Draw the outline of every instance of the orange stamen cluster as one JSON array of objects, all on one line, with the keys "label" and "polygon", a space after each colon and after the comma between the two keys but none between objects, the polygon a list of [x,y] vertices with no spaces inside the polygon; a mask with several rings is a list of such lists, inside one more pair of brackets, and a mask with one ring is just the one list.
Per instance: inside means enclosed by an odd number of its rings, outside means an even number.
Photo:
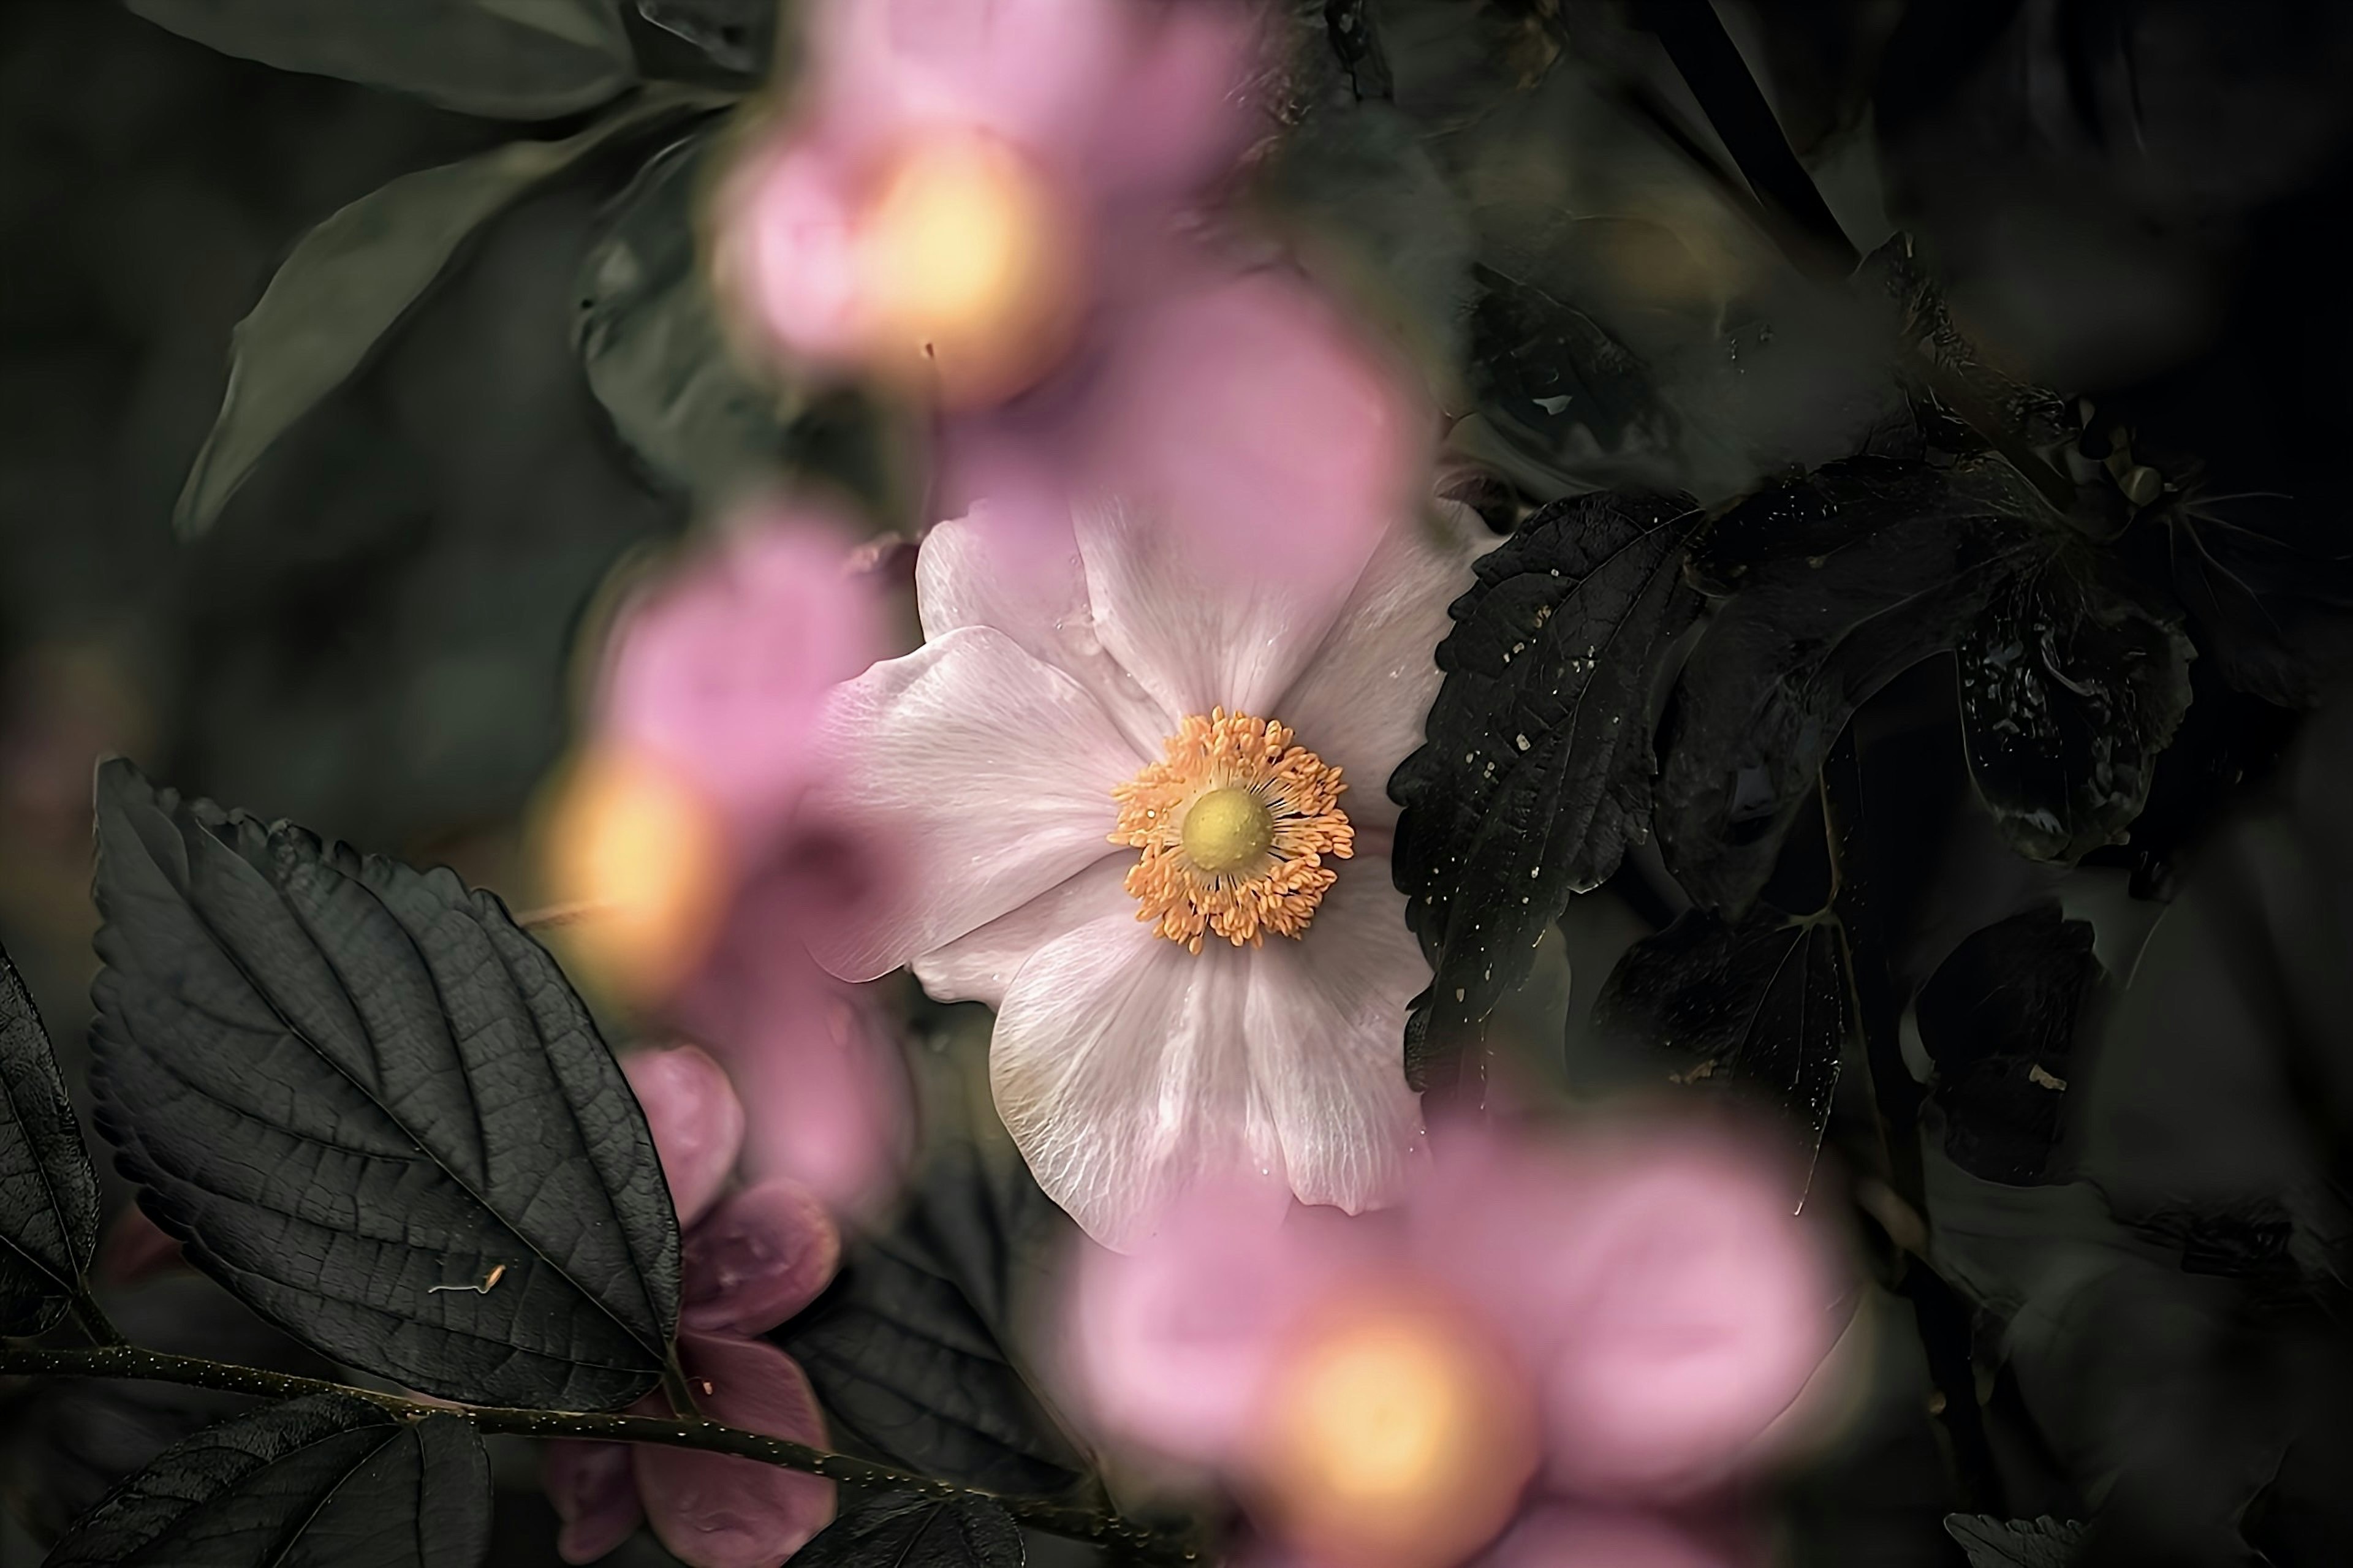
[{"label": "orange stamen cluster", "polygon": [[1323,864],[1324,856],[1352,857],[1354,829],[1335,803],[1346,787],[1339,770],[1293,741],[1293,731],[1281,723],[1222,710],[1187,717],[1166,743],[1164,758],[1112,791],[1121,808],[1111,842],[1138,848],[1143,854],[1124,885],[1140,902],[1137,919],[1154,923],[1158,933],[1198,953],[1208,932],[1240,945],[1259,946],[1268,931],[1296,939],[1303,934],[1336,873]]}]

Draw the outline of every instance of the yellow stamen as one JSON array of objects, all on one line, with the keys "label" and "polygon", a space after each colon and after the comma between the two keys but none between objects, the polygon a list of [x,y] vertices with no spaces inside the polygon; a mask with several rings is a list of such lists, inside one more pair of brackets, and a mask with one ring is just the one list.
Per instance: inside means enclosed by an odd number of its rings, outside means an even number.
[{"label": "yellow stamen", "polygon": [[1221,709],[1187,718],[1165,745],[1165,757],[1112,792],[1121,809],[1110,841],[1143,850],[1124,886],[1139,901],[1138,918],[1198,954],[1210,932],[1239,945],[1260,946],[1267,931],[1296,939],[1303,934],[1336,875],[1322,859],[1353,856],[1353,827],[1335,802],[1346,787],[1338,770],[1293,741],[1288,726]]}]

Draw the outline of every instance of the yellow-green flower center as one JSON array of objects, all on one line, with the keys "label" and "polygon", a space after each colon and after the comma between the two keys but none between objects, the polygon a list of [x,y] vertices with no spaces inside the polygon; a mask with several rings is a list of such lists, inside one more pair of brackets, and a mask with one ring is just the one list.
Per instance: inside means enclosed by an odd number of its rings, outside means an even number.
[{"label": "yellow-green flower center", "polygon": [[1198,799],[1186,813],[1179,831],[1183,851],[1200,870],[1214,873],[1230,872],[1256,865],[1271,848],[1274,824],[1271,812],[1247,789],[1229,787],[1211,790]]}]

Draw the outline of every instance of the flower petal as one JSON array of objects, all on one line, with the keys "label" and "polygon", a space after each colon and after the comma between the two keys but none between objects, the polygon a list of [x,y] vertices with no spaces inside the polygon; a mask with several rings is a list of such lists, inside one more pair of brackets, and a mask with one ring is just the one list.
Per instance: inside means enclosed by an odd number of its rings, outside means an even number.
[{"label": "flower petal", "polygon": [[1651,1514],[1542,1503],[1529,1510],[1504,1537],[1477,1562],[1473,1568],[1734,1568],[1755,1561],[1753,1555],[1725,1552],[1672,1522]]},{"label": "flower petal", "polygon": [[1132,910],[1113,910],[1049,942],[1023,964],[1007,991],[990,1049],[996,1106],[1045,1192],[1105,1246],[1124,1247],[1171,1196],[1200,1179],[1270,1168],[1281,1155],[1275,1132],[1252,1083],[1245,1032],[1252,952],[1220,944],[1195,955],[1134,919]]},{"label": "flower petal", "polygon": [[[759,1461],[649,1444],[636,1446],[633,1461],[652,1528],[666,1548],[691,1568],[771,1568],[811,1539],[833,1516],[836,1489],[831,1482]],[[763,1342],[683,1332],[677,1348],[702,1414],[723,1424],[822,1447],[826,1430],[812,1391],[800,1368],[781,1352]]]},{"label": "flower petal", "polygon": [[561,1524],[557,1543],[558,1555],[568,1564],[585,1564],[603,1558],[628,1540],[645,1517],[633,1471],[630,1445],[596,1441],[561,1440],[548,1444],[543,1466],[543,1484]]},{"label": "flower petal", "polygon": [[692,1331],[761,1335],[789,1319],[820,1294],[839,1264],[840,1235],[815,1194],[796,1182],[774,1178],[730,1195],[685,1237],[682,1255],[682,1327]]},{"label": "flower petal", "polygon": [[871,979],[952,941],[1048,890],[1103,856],[1116,814],[1109,792],[1142,763],[1095,700],[1069,676],[1040,662],[1000,631],[975,626],[959,629],[903,658],[881,663],[839,691],[826,721],[839,759],[823,808],[850,834],[892,858],[869,896],[815,928],[811,946],[826,967],[846,979]]},{"label": "flower petal", "polygon": [[1115,848],[1103,859],[1036,899],[914,962],[913,971],[928,994],[942,1002],[979,1001],[994,1008],[1002,1007],[1008,989],[1028,957],[1053,940],[1092,921],[1125,914],[1132,919],[1137,904],[1124,884],[1127,871],[1135,862],[1135,851]]},{"label": "flower petal", "polygon": [[1472,584],[1476,557],[1500,542],[1466,505],[1439,501],[1432,516],[1393,528],[1384,535],[1325,640],[1292,689],[1273,705],[1274,714],[1295,730],[1300,742],[1342,771],[1350,786],[1341,804],[1352,820],[1364,827],[1393,827],[1399,813],[1386,793],[1388,775],[1423,742],[1425,720],[1442,680],[1433,653],[1452,625],[1448,606]]},{"label": "flower petal", "polygon": [[1422,1133],[1419,1100],[1404,1080],[1403,1034],[1408,1001],[1429,982],[1430,972],[1404,921],[1404,898],[1392,886],[1387,859],[1361,856],[1343,865],[1304,935],[1297,941],[1273,940],[1253,954],[1246,1020],[1253,1079],[1273,1121],[1293,1190],[1305,1203],[1333,1205],[1354,1214],[1394,1195]]},{"label": "flower petal", "polygon": [[648,1120],[681,1226],[692,1226],[710,1206],[728,1182],[744,1142],[745,1112],[723,1068],[702,1050],[690,1047],[635,1052],[623,1060],[623,1068]]}]

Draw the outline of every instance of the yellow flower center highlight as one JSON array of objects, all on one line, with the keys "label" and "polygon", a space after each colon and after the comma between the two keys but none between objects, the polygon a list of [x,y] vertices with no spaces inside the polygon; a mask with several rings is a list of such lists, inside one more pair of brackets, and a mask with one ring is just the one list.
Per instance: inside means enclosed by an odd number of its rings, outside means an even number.
[{"label": "yellow flower center highlight", "polygon": [[1522,1378],[1480,1328],[1459,1315],[1423,1303],[1394,1301],[1353,1307],[1296,1337],[1266,1399],[1253,1470],[1266,1506],[1286,1536],[1314,1559],[1381,1568],[1438,1568],[1469,1557],[1508,1524],[1541,1453],[1534,1407]]},{"label": "yellow flower center highlight", "polygon": [[558,903],[580,909],[582,917],[566,930],[566,943],[593,973],[633,1003],[657,999],[681,982],[704,956],[719,927],[728,893],[724,832],[714,809],[672,771],[640,752],[599,748],[582,757],[565,777],[543,820],[543,876]]},{"label": "yellow flower center highlight", "polygon": [[1049,179],[1014,152],[993,139],[964,135],[917,143],[891,171],[866,216],[861,247],[871,310],[872,349],[885,372],[923,384],[954,405],[986,402],[1020,389],[1067,350],[1080,305],[1072,253],[1079,237]]},{"label": "yellow flower center highlight", "polygon": [[1240,945],[1261,946],[1268,931],[1296,939],[1303,933],[1336,874],[1322,861],[1353,855],[1353,828],[1336,803],[1346,787],[1339,770],[1293,741],[1293,731],[1278,722],[1219,710],[1188,717],[1166,742],[1164,757],[1113,790],[1120,812],[1110,841],[1143,851],[1124,887],[1139,902],[1138,919],[1154,923],[1159,934],[1198,953],[1209,933]]}]

